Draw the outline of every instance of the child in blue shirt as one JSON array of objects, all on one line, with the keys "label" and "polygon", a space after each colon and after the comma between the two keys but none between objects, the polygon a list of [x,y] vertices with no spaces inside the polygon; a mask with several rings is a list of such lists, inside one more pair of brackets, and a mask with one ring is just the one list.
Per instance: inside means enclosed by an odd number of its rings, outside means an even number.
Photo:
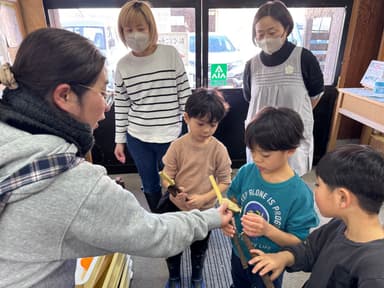
[{"label": "child in blue shirt", "polygon": [[302,271],[311,272],[309,279],[303,286],[321,288],[331,287],[368,288],[379,288],[384,287],[384,229],[380,220],[379,213],[384,201],[384,159],[383,155],[369,146],[352,144],[339,147],[333,151],[326,154],[319,162],[316,167],[315,199],[320,212],[325,217],[333,218],[328,223],[313,231],[306,240],[294,246],[286,247],[281,252],[270,254],[264,254],[260,251],[255,251],[259,256],[252,258],[251,263],[255,264],[253,271],[262,275],[271,272],[271,279],[275,278],[287,267],[288,272]]},{"label": "child in blue shirt", "polygon": [[[245,133],[245,143],[251,152],[254,163],[249,163],[241,167],[229,188],[227,192],[228,198],[235,200],[242,208],[240,213],[234,214],[235,225],[229,225],[222,229],[226,235],[233,236],[235,232],[239,236],[242,232],[249,237],[254,247],[268,253],[280,251],[281,247],[296,244],[307,237],[310,228],[317,226],[319,222],[314,207],[313,193],[305,183],[294,171],[288,163],[288,159],[292,156],[303,138],[304,125],[298,113],[288,108],[264,107],[247,127]],[[238,246],[234,244],[231,261],[233,283],[232,287],[240,288],[247,287],[265,287],[261,278],[258,274],[253,274],[251,266],[244,269],[239,256],[243,253],[248,262],[252,257],[243,240],[240,237],[239,242],[242,251],[238,251]],[[282,274],[274,282],[275,287],[282,287]]]}]

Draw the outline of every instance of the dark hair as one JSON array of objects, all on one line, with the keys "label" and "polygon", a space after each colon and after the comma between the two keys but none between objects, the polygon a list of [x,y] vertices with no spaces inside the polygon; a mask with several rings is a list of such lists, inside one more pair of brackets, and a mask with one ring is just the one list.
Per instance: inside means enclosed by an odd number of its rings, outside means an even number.
[{"label": "dark hair", "polygon": [[293,19],[288,9],[284,3],[280,1],[276,0],[274,1],[269,1],[260,6],[257,11],[254,17],[253,23],[252,36],[252,41],[256,46],[256,34],[255,25],[259,22],[261,18],[268,16],[272,17],[274,19],[282,24],[287,33],[287,37],[292,32],[294,23]]},{"label": "dark hair", "polygon": [[360,207],[369,213],[373,213],[378,214],[384,200],[384,159],[383,155],[371,147],[363,145],[351,144],[336,148],[335,150],[326,154],[318,163],[316,167],[316,175],[321,178],[324,183],[332,190],[339,187],[344,187],[353,193],[358,199]]},{"label": "dark hair", "polygon": [[245,135],[245,144],[251,150],[258,146],[262,149],[268,151],[283,151],[297,148],[300,144],[300,141],[305,138],[303,137],[304,125],[300,116],[298,113],[291,109],[283,107],[265,107],[257,113],[255,117],[246,128]]},{"label": "dark hair", "polygon": [[31,33],[23,40],[19,48],[12,68],[16,81],[35,95],[48,98],[58,84],[63,83],[69,84],[77,95],[81,96],[87,89],[75,85],[78,84],[92,86],[97,80],[98,76],[104,67],[105,62],[105,58],[93,44],[91,41],[75,33],[66,30],[55,28],[42,28]]},{"label": "dark hair", "polygon": [[199,88],[189,97],[186,103],[185,110],[189,117],[194,118],[201,118],[208,117],[208,120],[210,123],[215,122],[220,122],[225,116],[229,108],[228,104],[225,100],[221,92],[216,89]]}]

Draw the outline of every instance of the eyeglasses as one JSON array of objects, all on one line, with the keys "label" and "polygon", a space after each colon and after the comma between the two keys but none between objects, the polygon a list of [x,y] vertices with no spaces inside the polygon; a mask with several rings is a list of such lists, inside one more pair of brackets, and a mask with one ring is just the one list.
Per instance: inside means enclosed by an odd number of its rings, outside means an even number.
[{"label": "eyeglasses", "polygon": [[113,105],[115,97],[115,91],[107,88],[109,90],[102,90],[98,91],[98,90],[92,87],[81,84],[75,84],[82,87],[93,91],[99,94],[101,94],[104,99],[107,106],[110,107]]}]

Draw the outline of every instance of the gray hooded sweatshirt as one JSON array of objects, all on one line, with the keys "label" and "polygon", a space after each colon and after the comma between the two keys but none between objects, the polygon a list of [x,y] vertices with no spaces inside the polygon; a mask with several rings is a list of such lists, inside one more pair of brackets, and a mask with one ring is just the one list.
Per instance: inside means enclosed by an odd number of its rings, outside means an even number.
[{"label": "gray hooded sweatshirt", "polygon": [[[194,241],[203,239],[209,230],[220,226],[220,215],[214,208],[203,212],[197,211],[173,213],[158,215],[149,213],[142,208],[132,193],[124,189],[107,176],[105,168],[84,161],[77,166],[62,173],[55,177],[24,186],[14,191],[0,217],[0,288],[45,287],[74,287],[76,258],[101,255],[117,252],[150,257],[168,257],[182,251]],[[40,157],[65,152],[76,153],[78,149],[61,138],[50,135],[35,135],[19,130],[0,122],[0,182],[22,167]]]}]

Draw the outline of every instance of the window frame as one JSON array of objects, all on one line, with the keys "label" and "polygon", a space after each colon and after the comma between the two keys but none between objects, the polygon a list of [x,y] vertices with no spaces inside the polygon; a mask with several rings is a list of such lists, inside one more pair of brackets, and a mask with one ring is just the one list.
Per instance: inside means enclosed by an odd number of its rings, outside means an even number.
[{"label": "window frame", "polygon": [[[284,0],[284,2],[288,8],[320,8],[327,7],[332,8],[341,7],[346,9],[345,19],[342,33],[337,61],[335,69],[334,78],[331,85],[325,85],[327,86],[336,87],[341,70],[341,65],[344,54],[349,24],[352,12],[353,0],[334,0],[330,1],[324,0]],[[205,0],[201,2],[203,4],[201,9],[202,13],[203,40],[202,53],[203,51],[202,60],[202,65],[203,85],[208,85],[209,80],[207,76],[208,74],[208,45],[206,44],[208,40],[209,14],[209,9],[222,8],[257,8],[267,1],[265,0],[240,0],[236,1],[230,0]]]},{"label": "window frame", "polygon": [[[222,8],[256,8],[265,3],[265,0],[240,0],[236,1],[230,0],[197,0],[193,1],[189,0],[153,0],[149,2],[155,8],[195,8],[196,54],[195,53],[196,84],[196,88],[203,86],[208,86],[209,81],[208,76],[208,45],[209,9]],[[315,7],[342,7],[346,9],[345,20],[342,33],[333,82],[329,86],[336,87],[341,70],[341,65],[344,54],[349,24],[352,12],[353,0],[334,0],[330,1],[324,0],[284,0],[285,4],[289,7],[302,7],[306,8]],[[116,0],[112,1],[98,0],[43,0],[43,4],[47,22],[49,24],[48,9],[74,8],[118,8],[125,4],[127,0]]]},{"label": "window frame", "polygon": [[[79,8],[120,8],[128,1],[124,0],[116,0],[112,1],[98,0],[43,0],[43,5],[45,12],[47,24],[50,25],[50,22],[48,10],[51,9],[62,9],[66,8],[70,9]],[[197,0],[193,1],[189,0],[154,0],[149,2],[153,8],[195,8],[195,31],[202,31],[202,22],[196,20],[201,18],[201,3]],[[202,77],[201,70],[201,61],[197,61],[201,58],[202,53],[201,46],[202,48],[201,42],[202,40],[201,33],[196,33],[195,40],[196,45],[195,58],[195,66],[196,88],[201,86]]]}]

